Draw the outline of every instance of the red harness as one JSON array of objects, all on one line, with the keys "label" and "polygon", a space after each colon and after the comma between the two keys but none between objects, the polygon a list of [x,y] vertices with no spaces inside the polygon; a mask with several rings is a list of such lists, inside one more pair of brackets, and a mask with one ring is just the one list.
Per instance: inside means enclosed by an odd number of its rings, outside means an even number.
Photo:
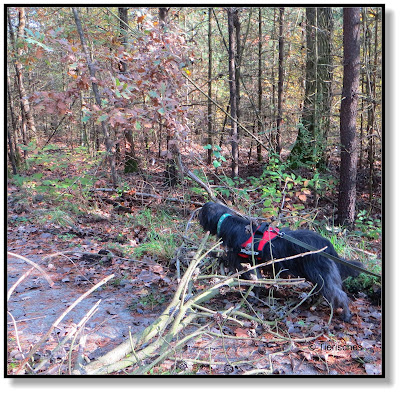
[{"label": "red harness", "polygon": [[262,251],[266,243],[272,241],[277,235],[278,237],[279,232],[278,228],[268,228],[267,230],[263,231],[261,227],[265,228],[265,224],[261,224],[256,230],[252,236],[245,242],[241,245],[241,249],[238,255],[243,258],[249,258],[253,256],[258,260],[262,259],[261,257]]}]

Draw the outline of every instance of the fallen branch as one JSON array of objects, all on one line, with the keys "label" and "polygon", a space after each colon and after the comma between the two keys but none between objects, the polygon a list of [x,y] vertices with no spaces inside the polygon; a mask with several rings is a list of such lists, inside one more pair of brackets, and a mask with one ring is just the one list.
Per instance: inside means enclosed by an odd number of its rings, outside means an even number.
[{"label": "fallen branch", "polygon": [[[157,199],[160,201],[164,201],[181,203],[185,203],[189,202],[185,200],[180,198],[169,197],[165,197],[160,195],[147,193],[137,192],[133,193],[135,194],[129,194],[130,199],[134,196],[137,196],[143,198],[152,198]],[[117,194],[118,190],[114,188],[94,188],[89,191],[93,192],[95,191],[104,192],[113,192]],[[201,206],[204,204],[199,202],[194,201],[190,201],[190,203],[195,205],[197,206]],[[124,196],[125,194],[126,193],[121,194]]]},{"label": "fallen branch", "polygon": [[[196,267],[207,254],[220,245],[220,243],[215,244],[212,248],[202,254],[204,248],[208,238],[209,234],[206,234],[199,247],[197,252],[180,282],[173,298],[162,314],[149,326],[141,332],[132,336],[121,344],[95,361],[90,363],[83,367],[83,371],[92,375],[105,374],[119,370],[134,365],[143,360],[153,355],[156,350],[169,344],[175,336],[198,315],[194,312],[189,313],[192,303],[190,300],[185,302],[189,282]],[[207,296],[203,296],[203,301],[207,300]],[[150,341],[157,336],[157,339],[153,342]],[[132,352],[134,353],[129,357],[125,357]],[[165,336],[162,334],[169,329]],[[139,347],[139,351],[134,349]]]},{"label": "fallen branch", "polygon": [[175,153],[176,157],[176,161],[180,172],[185,174],[202,187],[208,194],[210,198],[213,202],[220,202],[216,197],[214,193],[210,187],[191,171],[186,167],[183,165],[181,157],[181,153],[179,151],[177,147]]},{"label": "fallen branch", "polygon": [[35,268],[33,267],[30,269],[21,276],[11,287],[7,293],[7,300],[8,302],[12,294],[15,289],[22,281],[26,279]]},{"label": "fallen branch", "polygon": [[36,268],[44,277],[47,281],[49,283],[50,287],[53,287],[54,283],[52,279],[50,277],[39,265],[27,258],[17,254],[11,252],[7,252],[7,254],[12,256],[23,260]]},{"label": "fallen branch", "polygon": [[77,304],[78,304],[85,298],[98,288],[115,276],[112,274],[103,279],[89,290],[82,295],[71,304],[51,326],[47,332],[33,347],[29,353],[19,366],[15,374],[20,374],[23,372],[23,368],[30,358],[31,358],[50,335],[53,330],[64,318],[71,310],[75,308]]},{"label": "fallen branch", "polygon": [[[239,278],[246,270],[241,271],[229,276],[191,297],[188,293],[189,283],[193,278],[194,272],[198,265],[207,254],[220,245],[220,243],[215,244],[212,248],[203,253],[202,252],[208,238],[208,233],[202,241],[196,254],[193,258],[180,282],[173,298],[162,314],[149,326],[139,333],[132,335],[124,342],[96,360],[81,367],[81,372],[92,375],[108,374],[133,366],[140,366],[134,369],[133,373],[138,374],[147,372],[156,365],[182,346],[188,340],[189,336],[185,336],[180,340],[174,342],[178,334],[196,318],[206,313],[213,314],[200,305],[219,295],[222,287],[229,288],[246,284],[253,285],[257,280],[243,280]],[[256,267],[292,259],[311,254],[318,251],[310,251],[298,255],[267,262],[257,265]],[[231,315],[237,315],[254,321],[253,317],[232,309],[222,312],[229,320]],[[205,332],[204,326],[191,333],[191,337],[199,336]],[[287,281],[274,279],[265,282],[269,284]],[[150,358],[154,359],[150,362],[142,362]],[[199,308],[202,312],[196,312]]]}]

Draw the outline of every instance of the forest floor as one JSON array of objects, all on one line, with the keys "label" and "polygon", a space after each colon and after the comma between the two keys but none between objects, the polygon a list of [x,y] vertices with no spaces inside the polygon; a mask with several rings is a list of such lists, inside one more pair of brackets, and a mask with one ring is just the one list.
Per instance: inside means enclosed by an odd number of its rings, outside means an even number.
[{"label": "forest floor", "polygon": [[[28,187],[27,182],[8,181],[8,218],[7,239],[8,251],[31,260],[44,269],[54,282],[52,288],[39,272],[18,256],[9,256],[7,267],[7,290],[21,280],[13,289],[8,304],[8,373],[13,374],[28,351],[49,332],[49,336],[34,354],[26,372],[32,372],[55,375],[69,373],[81,350],[86,361],[92,361],[151,324],[163,311],[172,298],[177,288],[176,252],[179,248],[189,259],[196,248],[197,234],[187,232],[186,226],[195,207],[194,202],[205,200],[197,195],[189,204],[166,202],[166,198],[182,198],[182,191],[172,191],[161,184],[143,182],[140,175],[127,175],[135,189],[128,204],[106,191],[86,195],[86,202],[73,192],[68,204],[55,203],[52,196]],[[324,302],[316,304],[316,295],[297,305],[312,288],[307,282],[293,286],[271,286],[264,302],[244,303],[242,310],[249,314],[262,315],[267,323],[259,324],[249,321],[238,324],[230,320],[209,322],[208,330],[204,334],[189,340],[183,348],[151,369],[148,375],[183,374],[237,375],[242,374],[323,375],[373,375],[382,373],[381,308],[364,293],[351,294],[351,310],[354,315],[351,323],[344,323],[335,312],[329,324],[330,306]],[[36,173],[47,174],[37,180],[60,180],[80,171],[79,164],[71,160],[67,167],[48,171],[41,165],[33,166],[26,175],[33,179]],[[243,302],[242,290],[236,289],[211,299],[205,306],[212,310],[228,310]],[[78,303],[57,325],[53,325],[71,304],[96,284],[113,274],[113,278]],[[375,245],[366,252],[379,254],[380,239],[369,242]],[[199,325],[192,325],[184,329],[179,336],[189,334]],[[83,208],[84,203],[92,207],[83,214],[72,206]],[[283,318],[273,310],[288,311],[295,308]],[[78,340],[84,333],[87,338],[83,347]],[[106,182],[99,181],[96,186],[104,190]],[[98,301],[94,315],[87,314]],[[196,290],[201,291],[206,285],[198,283]],[[145,196],[156,192],[161,198]],[[128,367],[122,374],[129,373],[134,369]],[[205,323],[204,317],[198,323]]]}]

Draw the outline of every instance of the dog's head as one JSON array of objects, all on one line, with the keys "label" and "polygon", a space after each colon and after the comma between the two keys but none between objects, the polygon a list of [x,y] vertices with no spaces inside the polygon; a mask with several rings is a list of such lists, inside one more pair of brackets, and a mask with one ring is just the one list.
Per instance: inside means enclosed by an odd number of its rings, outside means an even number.
[{"label": "dog's head", "polygon": [[217,233],[217,228],[218,222],[222,215],[227,214],[235,215],[229,208],[221,204],[212,202],[208,202],[200,209],[198,217],[200,224],[205,231],[210,231],[211,234],[216,235]]}]

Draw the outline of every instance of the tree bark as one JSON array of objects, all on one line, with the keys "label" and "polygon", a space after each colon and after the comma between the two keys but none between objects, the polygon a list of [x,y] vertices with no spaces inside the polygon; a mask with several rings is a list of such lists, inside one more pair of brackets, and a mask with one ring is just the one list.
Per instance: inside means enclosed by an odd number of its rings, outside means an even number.
[{"label": "tree bark", "polygon": [[[259,7],[258,24],[258,117],[258,132],[260,137],[263,130],[262,115],[262,96],[263,92],[262,85],[262,44],[262,9],[263,8]],[[257,161],[260,162],[262,161],[262,151],[261,145],[257,142]]]},{"label": "tree bark", "polygon": [[228,7],[227,11],[228,15],[228,30],[229,44],[228,48],[229,64],[229,82],[230,94],[231,136],[232,162],[232,178],[239,176],[239,170],[238,161],[239,157],[238,148],[238,132],[237,119],[236,76],[235,68],[236,49],[237,51],[234,29],[234,13],[237,11],[232,7]]},{"label": "tree bark", "polygon": [[343,86],[341,106],[340,124],[341,155],[340,178],[339,196],[338,203],[338,220],[339,224],[352,226],[354,224],[356,196],[357,156],[356,126],[359,86],[360,64],[360,8],[356,7],[352,8],[344,8],[343,13],[343,39],[344,57]]},{"label": "tree bark", "polygon": [[19,164],[20,158],[19,153],[16,147],[16,142],[15,144],[17,126],[16,119],[14,113],[14,108],[11,91],[11,81],[9,73],[8,66],[7,67],[7,90],[8,106],[10,113],[11,127],[11,131],[9,126],[7,126],[7,134],[9,149],[9,157],[13,172],[14,175],[17,174],[17,168]]},{"label": "tree bark", "polygon": [[278,45],[279,49],[278,50],[279,54],[278,81],[278,108],[277,126],[275,142],[275,151],[279,156],[281,149],[281,127],[283,120],[282,108],[283,92],[283,73],[284,51],[283,28],[283,23],[284,7],[279,7],[279,34]]},{"label": "tree bark", "polygon": [[332,70],[331,41],[331,32],[333,28],[333,24],[332,11],[330,7],[315,8],[309,6],[306,10],[306,44],[307,48],[306,69],[305,93],[301,123],[295,145],[292,150],[290,159],[294,168],[304,165],[319,166],[325,162],[326,142],[330,125]]},{"label": "tree bark", "polygon": [[[72,9],[81,43],[86,59],[89,70],[90,75],[92,82],[92,88],[95,98],[96,103],[100,108],[102,107],[99,89],[98,84],[94,81],[96,80],[95,73],[95,68],[90,56],[89,52],[84,35],[82,26],[77,7],[72,7]],[[112,182],[114,189],[117,185],[117,178],[115,164],[115,160],[114,153],[112,147],[113,145],[111,141],[110,136],[107,125],[105,121],[101,121],[101,125],[105,140],[105,144],[108,155],[110,166],[111,172]]]},{"label": "tree bark", "polygon": [[[207,144],[212,145],[212,99],[211,101],[212,93],[212,22],[212,8],[208,8],[208,60],[209,58],[208,67],[208,108],[207,121],[208,127],[207,140]],[[212,161],[212,149],[207,149],[207,162],[209,166]]]},{"label": "tree bark", "polygon": [[[118,14],[120,21],[120,36],[121,42],[124,47],[126,47],[127,43],[127,37],[128,15],[128,7],[118,7]],[[127,70],[127,64],[124,60],[120,60],[119,67],[121,73],[125,73]]]},{"label": "tree bark", "polygon": [[[21,130],[22,141],[25,146],[29,143],[30,134],[36,135],[36,128],[34,119],[28,100],[23,78],[23,65],[19,60],[23,55],[24,47],[22,44],[25,33],[26,16],[25,15],[25,7],[18,7],[18,17],[19,21],[16,39],[15,38],[8,6],[7,8],[7,14],[11,45],[12,45],[16,54],[14,58],[14,65],[16,74],[16,78],[20,100],[21,114],[22,121]],[[27,156],[27,150],[24,150],[23,154],[25,159]],[[30,129],[31,133],[27,133]]]}]

